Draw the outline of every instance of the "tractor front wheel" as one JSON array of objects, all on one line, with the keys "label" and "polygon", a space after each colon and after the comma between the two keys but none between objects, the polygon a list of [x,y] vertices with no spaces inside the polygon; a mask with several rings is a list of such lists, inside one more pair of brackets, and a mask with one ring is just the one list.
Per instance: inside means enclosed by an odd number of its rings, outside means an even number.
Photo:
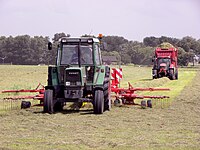
[{"label": "tractor front wheel", "polygon": [[44,107],[44,112],[47,113],[52,114],[54,111],[53,94],[53,90],[45,90],[44,97],[44,104],[43,109]]},{"label": "tractor front wheel", "polygon": [[57,112],[62,111],[64,106],[64,102],[56,102],[54,106],[54,111]]},{"label": "tractor front wheel", "polygon": [[94,112],[96,114],[102,114],[104,110],[104,94],[103,90],[95,90],[94,97],[94,104],[93,102]]},{"label": "tractor front wheel", "polygon": [[154,69],[152,72],[152,77],[153,79],[157,79],[157,70]]}]

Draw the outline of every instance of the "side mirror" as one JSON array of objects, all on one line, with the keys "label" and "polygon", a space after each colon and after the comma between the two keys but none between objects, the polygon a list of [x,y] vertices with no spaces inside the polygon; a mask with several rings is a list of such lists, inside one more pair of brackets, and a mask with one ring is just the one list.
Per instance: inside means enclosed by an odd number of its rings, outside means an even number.
[{"label": "side mirror", "polygon": [[52,50],[52,43],[50,42],[48,42],[48,50]]},{"label": "side mirror", "polygon": [[152,61],[153,62],[155,62],[156,59],[155,56],[153,56]]}]

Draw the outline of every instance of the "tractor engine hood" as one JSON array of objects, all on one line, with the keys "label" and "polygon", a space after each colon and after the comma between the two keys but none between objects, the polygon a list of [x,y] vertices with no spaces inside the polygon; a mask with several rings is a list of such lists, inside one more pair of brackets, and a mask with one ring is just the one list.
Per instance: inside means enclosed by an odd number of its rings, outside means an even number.
[{"label": "tractor engine hood", "polygon": [[64,94],[65,98],[72,99],[78,99],[84,96],[83,95],[84,84],[86,81],[85,67],[69,67],[71,68],[66,68],[64,72],[64,83],[65,87]]},{"label": "tractor engine hood", "polygon": [[160,66],[161,67],[165,68],[167,66],[166,63],[161,63]]},{"label": "tractor engine hood", "polygon": [[167,64],[165,63],[161,63],[160,65],[159,74],[163,74],[166,75],[167,73]]},{"label": "tractor engine hood", "polygon": [[69,67],[71,68],[66,68],[64,74],[64,85],[67,87],[83,87],[85,82],[86,82],[86,78],[85,67]]}]

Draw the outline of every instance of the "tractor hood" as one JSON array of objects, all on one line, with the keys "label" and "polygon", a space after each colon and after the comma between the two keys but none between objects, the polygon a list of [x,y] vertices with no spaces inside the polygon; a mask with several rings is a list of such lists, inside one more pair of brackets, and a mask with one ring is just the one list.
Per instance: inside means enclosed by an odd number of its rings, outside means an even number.
[{"label": "tractor hood", "polygon": [[69,67],[71,68],[67,68],[65,69],[64,78],[64,85],[67,86],[71,86],[69,87],[76,86],[84,86],[84,84],[86,81],[86,76],[85,67]]},{"label": "tractor hood", "polygon": [[160,67],[166,67],[167,66],[166,63],[162,63],[161,62]]}]

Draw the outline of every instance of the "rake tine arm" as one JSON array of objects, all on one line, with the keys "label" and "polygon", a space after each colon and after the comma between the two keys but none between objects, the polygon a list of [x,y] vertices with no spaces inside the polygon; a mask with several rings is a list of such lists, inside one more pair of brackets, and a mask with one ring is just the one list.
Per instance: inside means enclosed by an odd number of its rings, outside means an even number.
[{"label": "rake tine arm", "polygon": [[149,98],[156,99],[160,99],[169,98],[169,96],[147,96],[149,95],[143,96],[135,94],[127,93],[126,94],[122,94],[122,97],[127,98],[131,98],[136,99],[136,98],[140,99]]},{"label": "rake tine arm", "polygon": [[134,88],[130,89],[130,91],[170,91],[170,89],[168,88]]}]

